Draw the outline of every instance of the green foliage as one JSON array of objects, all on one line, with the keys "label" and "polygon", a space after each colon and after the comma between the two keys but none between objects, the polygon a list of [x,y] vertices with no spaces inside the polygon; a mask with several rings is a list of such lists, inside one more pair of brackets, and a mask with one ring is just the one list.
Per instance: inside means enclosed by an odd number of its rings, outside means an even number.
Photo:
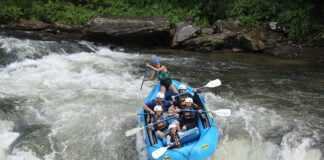
[{"label": "green foliage", "polygon": [[289,0],[285,1],[277,0],[191,0],[182,1],[178,0],[101,0],[15,0],[2,0],[0,3],[0,22],[16,21],[22,18],[39,20],[50,23],[57,22],[68,24],[73,24],[82,25],[93,16],[99,14],[121,15],[134,16],[162,16],[170,18],[172,22],[177,22],[186,19],[190,19],[201,26],[206,26],[214,24],[219,18],[232,18],[237,19],[246,25],[254,27],[259,26],[268,21],[279,21],[287,25],[289,37],[296,37],[306,33],[313,27],[309,14],[313,10],[309,3],[316,2],[305,0]]},{"label": "green foliage", "polygon": [[229,6],[226,12],[226,16],[240,20],[244,24],[249,26],[256,27],[261,25],[265,22],[270,21],[278,21],[286,25],[288,29],[287,32],[289,37],[294,38],[301,36],[309,31],[311,27],[311,23],[309,14],[312,8],[312,6],[304,0],[290,0],[286,1],[274,0],[266,0],[268,1],[260,0],[234,0]]},{"label": "green foliage", "polygon": [[279,18],[280,22],[287,24],[289,24],[287,32],[288,32],[289,37],[291,37],[295,38],[303,35],[309,31],[311,27],[310,17],[309,16],[309,11],[311,8],[311,6],[308,6],[308,8],[298,8],[287,10],[284,11],[280,13]]},{"label": "green foliage", "polygon": [[75,24],[80,25],[87,21],[89,18],[95,14],[95,12],[86,9],[81,7],[76,7],[74,4],[70,3],[56,2],[56,3],[49,1],[44,7],[45,9],[43,10],[44,14],[41,14],[43,20],[49,22],[59,22],[65,24]]},{"label": "green foliage", "polygon": [[1,6],[2,9],[0,11],[0,20],[1,18],[0,22],[15,21],[19,20],[22,16],[23,14],[21,8],[20,8],[16,6],[9,6],[5,7]]},{"label": "green foliage", "polygon": [[91,17],[97,13],[92,10],[87,9],[86,7],[76,6],[73,3],[61,1],[50,1],[52,0],[45,1],[41,0],[37,0],[27,3],[23,0],[8,0],[8,1],[0,3],[1,6],[12,5],[8,7],[0,7],[5,9],[0,11],[0,18],[3,22],[10,21],[16,21],[22,18],[27,19],[35,20],[39,20],[50,23],[59,22],[65,24],[72,24],[81,25],[85,23]]},{"label": "green foliage", "polygon": [[263,22],[264,21],[268,21],[275,18],[276,16],[276,12],[279,5],[278,4],[275,0],[270,0],[266,1],[262,0],[236,0],[231,4],[230,4],[228,9],[226,13],[228,17],[233,17],[239,20],[243,23],[249,26],[255,27],[260,26]]}]

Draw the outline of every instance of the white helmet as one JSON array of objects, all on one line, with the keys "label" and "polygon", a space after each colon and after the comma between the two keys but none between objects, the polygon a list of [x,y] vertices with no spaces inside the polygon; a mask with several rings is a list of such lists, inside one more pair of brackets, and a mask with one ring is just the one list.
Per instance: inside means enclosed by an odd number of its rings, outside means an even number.
[{"label": "white helmet", "polygon": [[185,100],[186,103],[193,103],[193,99],[189,97],[188,96]]},{"label": "white helmet", "polygon": [[158,92],[157,94],[157,98],[163,98],[164,100],[165,96],[163,92]]},{"label": "white helmet", "polygon": [[179,89],[186,89],[186,85],[182,84],[179,86]]},{"label": "white helmet", "polygon": [[176,125],[173,123],[169,125],[168,129],[170,130],[172,128],[176,128]]},{"label": "white helmet", "polygon": [[162,106],[161,105],[157,105],[154,107],[154,111],[163,111]]}]

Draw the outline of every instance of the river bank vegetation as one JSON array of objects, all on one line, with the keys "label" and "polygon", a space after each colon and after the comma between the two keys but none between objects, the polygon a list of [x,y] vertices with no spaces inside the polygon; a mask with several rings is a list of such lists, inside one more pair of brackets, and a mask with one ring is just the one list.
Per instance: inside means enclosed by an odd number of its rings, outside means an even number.
[{"label": "river bank vegetation", "polygon": [[132,16],[164,16],[170,18],[173,23],[184,19],[189,19],[201,26],[213,25],[219,19],[226,19],[231,18],[236,19],[248,26],[256,27],[264,25],[268,22],[273,21],[281,23],[284,26],[286,35],[292,38],[300,38],[311,33],[322,33],[324,21],[322,17],[324,8],[323,3],[319,0],[289,0],[285,1],[277,0],[220,0],[216,1],[212,0],[188,0],[184,1],[176,0],[163,0],[159,1],[151,0],[122,0],[118,1],[112,0],[35,0],[31,1],[21,0],[4,0],[0,2],[0,22],[3,23],[24,19],[29,20],[39,20],[48,23],[52,23],[57,22],[65,24],[82,25],[92,17],[99,14],[123,15]]}]

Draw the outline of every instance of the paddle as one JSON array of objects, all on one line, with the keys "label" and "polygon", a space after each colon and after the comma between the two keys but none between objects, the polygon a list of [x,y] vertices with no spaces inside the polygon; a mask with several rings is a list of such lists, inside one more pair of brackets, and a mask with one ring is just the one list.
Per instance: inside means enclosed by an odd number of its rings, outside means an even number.
[{"label": "paddle", "polygon": [[145,70],[142,82],[140,90],[142,90],[143,85],[144,83],[144,79],[145,79],[148,67],[146,67]]},{"label": "paddle", "polygon": [[196,89],[205,88],[212,88],[217,87],[221,85],[221,81],[219,79],[215,79],[215,80],[208,82],[205,86],[199,87]]},{"label": "paddle", "polygon": [[[203,111],[204,112],[210,112],[215,115],[225,117],[227,117],[231,115],[231,110],[229,109],[217,109],[219,110],[215,110]],[[191,110],[181,109],[181,111],[194,111],[198,112],[198,110]]]},{"label": "paddle", "polygon": [[125,114],[119,115],[124,117],[129,116],[135,116],[148,114],[150,113],[127,113]]},{"label": "paddle", "polygon": [[[196,89],[207,88],[212,88],[217,87],[221,85],[221,81],[219,79],[215,79],[215,80],[208,82],[205,86],[199,87]],[[177,97],[188,93],[190,92],[186,92],[184,93],[178,94],[173,97]]]},{"label": "paddle", "polygon": [[[134,128],[126,131],[125,133],[126,137],[128,137],[137,133],[147,127],[151,125],[147,125],[145,126],[144,126],[140,128]],[[172,116],[170,117],[169,117],[158,122],[153,123],[153,125],[158,124],[156,123],[163,122],[164,121],[172,118],[176,116]]]},{"label": "paddle", "polygon": [[210,112],[215,115],[225,117],[227,117],[231,115],[231,110],[229,109],[220,109],[216,110],[211,110],[207,112]]},{"label": "paddle", "polygon": [[171,145],[169,145],[165,147],[162,147],[152,152],[152,156],[154,159],[158,159],[160,157],[166,152],[169,147],[171,147]]}]

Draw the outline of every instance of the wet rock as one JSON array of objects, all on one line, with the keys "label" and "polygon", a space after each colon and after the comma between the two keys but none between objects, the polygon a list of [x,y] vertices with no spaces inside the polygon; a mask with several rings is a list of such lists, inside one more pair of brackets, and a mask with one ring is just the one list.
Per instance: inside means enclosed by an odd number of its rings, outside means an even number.
[{"label": "wet rock", "polygon": [[102,16],[97,16],[88,21],[84,26],[84,30],[87,37],[93,40],[101,40],[119,43],[119,44],[128,43],[135,43],[139,44],[143,43],[146,45],[170,45],[171,40],[170,31],[171,27],[169,19],[160,17],[132,17],[122,16],[100,15]]},{"label": "wet rock", "polygon": [[193,39],[188,40],[182,43],[181,42],[182,47],[188,49],[186,50],[201,51],[211,51],[217,49],[221,49],[227,44],[228,44],[227,42],[231,40],[235,34],[235,33],[230,32],[228,33],[219,33],[208,36],[195,38]]},{"label": "wet rock", "polygon": [[67,32],[77,32],[82,33],[82,29],[84,29],[80,26],[74,25],[67,25],[59,23],[55,22],[57,23],[54,23],[50,25],[50,29],[55,30],[59,31],[58,32],[62,31]]},{"label": "wet rock", "polygon": [[291,46],[287,45],[283,45],[276,47],[267,49],[263,52],[265,53],[277,56],[284,58],[295,58],[299,56],[300,49],[299,49],[296,47]]},{"label": "wet rock", "polygon": [[228,46],[232,46],[232,45],[237,47],[247,49],[247,50],[258,51],[265,50],[263,49],[267,48],[265,41],[266,41],[266,33],[263,29],[259,28],[253,28],[242,26],[238,21],[226,20],[219,20],[215,23],[217,27],[220,32],[230,32],[233,34],[235,33],[236,38],[234,38],[234,40],[231,45],[226,45]]},{"label": "wet rock", "polygon": [[3,27],[7,27],[12,29],[21,30],[42,30],[48,27],[49,25],[43,22],[35,20],[31,21],[27,20],[21,20],[18,22],[12,22],[8,24],[5,26]]},{"label": "wet rock", "polygon": [[[216,23],[215,29],[210,29],[208,33],[211,35],[206,34],[202,34],[202,36],[181,41],[179,39],[177,46],[183,49],[189,50],[200,51],[208,51],[220,49],[226,49],[239,48],[243,50],[252,51],[262,51],[268,48],[274,47],[280,39],[276,34],[267,34],[266,29],[258,28],[252,28],[241,25],[238,21],[228,20],[218,20]],[[213,32],[216,31],[216,33]]]},{"label": "wet rock", "polygon": [[214,34],[214,29],[210,27],[204,27],[202,28],[201,29],[201,33],[204,37],[204,35],[208,36]]},{"label": "wet rock", "polygon": [[175,29],[175,33],[172,42],[172,47],[174,47],[179,43],[183,41],[191,38],[196,37],[196,35],[200,30],[201,29],[194,24],[195,23],[180,22],[178,24],[177,22]]}]

